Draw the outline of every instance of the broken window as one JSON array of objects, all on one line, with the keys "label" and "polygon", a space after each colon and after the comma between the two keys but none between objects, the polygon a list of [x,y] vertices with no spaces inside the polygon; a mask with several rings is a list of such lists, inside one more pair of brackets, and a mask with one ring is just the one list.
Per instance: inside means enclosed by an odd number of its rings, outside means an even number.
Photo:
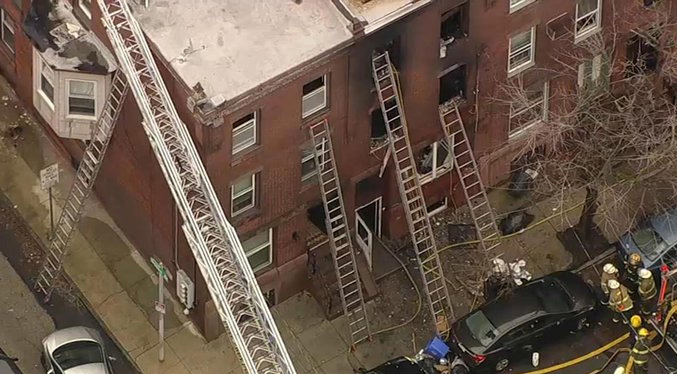
[{"label": "broken window", "polygon": [[68,115],[75,115],[91,117],[95,117],[96,109],[96,82],[92,81],[74,80],[67,80],[68,84]]},{"label": "broken window", "polygon": [[578,0],[576,6],[575,40],[579,41],[591,34],[597,32],[601,27],[601,18],[602,0]]},{"label": "broken window", "polygon": [[326,219],[326,215],[323,203],[318,204],[311,207],[307,210],[307,216],[309,221],[318,229],[324,234],[327,235],[326,225],[325,221]]},{"label": "broken window", "polygon": [[607,57],[601,54],[599,54],[590,59],[580,64],[578,70],[578,86],[585,89],[598,88],[608,88],[610,81],[610,66]]},{"label": "broken window", "polygon": [[446,57],[446,47],[451,44],[456,40],[461,39],[467,36],[468,29],[467,12],[467,3],[462,6],[458,7],[443,14],[441,18],[440,47],[440,58]]},{"label": "broken window", "polygon": [[382,110],[380,109],[374,109],[371,113],[371,135],[370,144],[371,148],[376,148],[382,145],[388,140],[387,133],[385,122],[383,116]]},{"label": "broken window", "polygon": [[461,65],[454,68],[439,79],[439,104],[443,104],[455,98],[466,98],[467,72],[466,65]]},{"label": "broken window", "polygon": [[431,217],[446,210],[448,206],[448,197],[445,197],[440,200],[428,206],[427,207],[428,216]]},{"label": "broken window", "polygon": [[[301,178],[303,182],[307,181],[317,175],[317,168],[315,158],[315,154],[312,143],[309,144],[301,150]],[[325,152],[327,152],[326,147],[326,140],[322,138],[322,142],[317,146],[316,151],[318,154],[319,163],[323,166],[323,170],[325,164],[324,160]]]},{"label": "broken window", "polygon": [[383,52],[387,52],[390,60],[393,66],[397,70],[400,66],[400,41],[399,36],[391,40],[382,46],[374,51],[378,54],[382,54]]},{"label": "broken window", "polygon": [[302,118],[305,118],[323,109],[327,106],[327,96],[326,81],[328,76],[324,75],[310,82],[303,86],[302,109]]},{"label": "broken window", "polygon": [[425,183],[437,178],[443,174],[451,168],[451,156],[447,142],[444,140],[440,140],[429,145],[422,149],[418,154],[416,166],[419,176],[421,179],[421,183]]},{"label": "broken window", "polygon": [[[649,71],[656,71],[658,64],[658,51],[651,40],[646,37],[636,34],[631,37],[628,42],[627,51],[628,71],[629,75],[633,75],[645,73]],[[658,40],[658,37],[650,39]]]},{"label": "broken window", "polygon": [[547,119],[548,109],[549,87],[549,83],[546,82],[524,90],[524,95],[510,104],[509,121],[509,136],[515,135],[533,125]]}]

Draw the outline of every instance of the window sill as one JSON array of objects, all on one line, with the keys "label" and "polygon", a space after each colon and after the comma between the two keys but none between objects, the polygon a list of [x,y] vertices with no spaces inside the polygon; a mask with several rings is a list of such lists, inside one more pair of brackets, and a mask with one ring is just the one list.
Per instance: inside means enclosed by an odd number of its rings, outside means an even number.
[{"label": "window sill", "polygon": [[421,186],[432,182],[444,176],[451,171],[452,167],[448,167],[440,171],[438,171],[436,175],[433,178],[432,172],[427,174],[422,175],[420,174],[418,175]]},{"label": "window sill", "polygon": [[534,66],[535,66],[535,61],[531,61],[527,63],[517,67],[511,70],[508,70],[508,78],[510,78],[515,76],[525,71]]},{"label": "window sill", "polygon": [[509,4],[509,14],[512,14],[530,5],[536,1],[537,0],[528,0],[530,1],[525,1],[525,2],[511,7]]},{"label": "window sill", "polygon": [[232,212],[230,216],[234,225],[239,225],[245,223],[245,222],[258,216],[261,214],[261,210],[259,206],[254,206],[241,211],[234,214]]},{"label": "window sill", "polygon": [[255,144],[239,151],[231,155],[231,166],[235,166],[252,157],[253,157],[255,152],[260,149],[261,145],[259,144]]},{"label": "window sill", "polygon": [[577,44],[585,40],[589,37],[601,31],[601,26],[594,26],[596,27],[584,31],[579,34],[577,33],[574,34],[574,43]]},{"label": "window sill", "polygon": [[528,131],[538,125],[542,124],[544,122],[541,120],[537,120],[525,126],[518,130],[511,133],[509,133],[508,138],[509,141],[523,137]]},{"label": "window sill", "polygon": [[37,92],[42,101],[50,108],[52,112],[55,110],[55,106],[53,102],[50,100],[49,99],[46,94],[44,94],[41,90],[37,90]]},{"label": "window sill", "polygon": [[96,121],[98,117],[94,116],[76,115],[72,115],[70,114],[66,116],[66,119],[71,120],[75,120],[92,121]]},{"label": "window sill", "polygon": [[313,112],[305,116],[302,116],[302,124],[306,124],[310,122],[313,122],[321,117],[325,115],[329,112],[330,108],[329,106],[325,105],[324,107]]}]

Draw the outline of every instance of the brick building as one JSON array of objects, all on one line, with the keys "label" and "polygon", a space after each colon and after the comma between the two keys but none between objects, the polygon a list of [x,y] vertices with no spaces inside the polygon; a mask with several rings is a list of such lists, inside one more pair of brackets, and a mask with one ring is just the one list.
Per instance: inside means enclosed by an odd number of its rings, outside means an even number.
[{"label": "brick building", "polygon": [[[314,159],[310,149],[308,126],[324,119],[329,123],[349,220],[362,253],[372,253],[380,237],[401,238],[408,234],[393,167],[387,165],[383,118],[371,76],[372,51],[388,49],[397,69],[411,138],[430,214],[464,203],[459,193],[450,194],[451,161],[438,116],[438,104],[457,99],[485,180],[491,185],[506,179],[519,148],[521,134],[545,118],[553,84],[548,75],[536,67],[550,66],[552,50],[581,40],[606,28],[622,6],[638,6],[635,0],[599,0],[279,0],[221,1],[149,0],[148,8],[131,0],[137,18],[147,36],[177,110],[190,131],[227,216],[236,227],[264,293],[272,304],[308,288],[324,303],[334,275],[327,266],[328,250]],[[2,0],[0,58],[1,70],[76,166],[91,128],[99,114],[116,67],[95,0],[69,0],[52,6],[48,0]],[[147,256],[156,256],[174,272],[181,268],[197,283],[196,304],[191,315],[208,337],[221,329],[203,280],[182,234],[173,201],[140,123],[140,114],[131,94],[119,121],[95,188],[98,196],[132,242]],[[528,111],[496,102],[497,84],[519,75],[533,90],[533,101]],[[368,289],[373,283],[367,256],[359,258],[360,268]],[[588,76],[598,80],[604,70],[600,61],[591,56]]]}]

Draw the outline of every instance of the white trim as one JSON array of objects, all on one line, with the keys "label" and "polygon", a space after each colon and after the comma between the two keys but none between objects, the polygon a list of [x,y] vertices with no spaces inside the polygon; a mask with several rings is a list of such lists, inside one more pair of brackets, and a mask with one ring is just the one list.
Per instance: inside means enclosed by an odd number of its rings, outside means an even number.
[{"label": "white trim", "polygon": [[[272,264],[273,260],[273,227],[267,228],[268,234],[268,241],[248,251],[244,247],[243,249],[248,260],[250,256],[257,254],[262,250],[267,247],[269,248],[268,253],[268,260],[264,263],[252,269],[254,273]],[[261,233],[261,231],[257,232],[247,240],[244,240],[244,242],[255,237]]]},{"label": "white trim", "polygon": [[[79,0],[77,1],[78,5],[78,8],[90,19],[92,19],[92,16],[91,9],[85,6],[83,6],[83,0]],[[90,0],[90,7],[92,2]]]},{"label": "white trim", "polygon": [[[306,118],[319,111],[327,107],[327,75],[325,74],[305,84],[306,85],[320,78],[322,79],[323,85],[311,92],[302,96],[302,118]],[[322,95],[322,104],[303,112],[303,104],[308,100],[309,100],[320,94]]]},{"label": "white trim", "polygon": [[[597,0],[597,9],[579,17],[579,4],[577,1],[576,4],[574,26],[574,42],[578,43],[582,41],[591,35],[601,30],[602,16],[602,0]],[[590,26],[579,31],[578,28],[578,21],[591,16],[596,13],[594,25]]]},{"label": "white trim", "polygon": [[[40,57],[38,69],[39,71],[38,77],[37,92],[41,98],[51,109],[53,112],[55,109],[55,97],[54,97],[57,93],[56,87],[54,83],[55,73],[53,69]],[[45,76],[46,80],[52,87],[52,98],[49,98],[47,94],[42,90],[43,69],[45,69],[52,75],[51,77]]]},{"label": "white trim", "polygon": [[[66,79],[65,91],[66,97],[66,119],[73,119],[96,120],[98,117],[98,110],[97,106],[98,94],[98,82],[93,80],[79,79]],[[92,100],[94,101],[94,115],[76,114],[72,114],[70,111],[70,84],[75,81],[88,83],[92,83],[94,87],[93,90]]]},{"label": "white trim", "polygon": [[[441,139],[430,144],[432,148],[432,153],[433,157],[432,162],[432,170],[429,172],[424,174],[420,174],[416,168],[418,174],[420,182],[422,185],[433,181],[434,180],[439,178],[452,170],[453,166],[453,155],[451,154],[451,150],[448,144],[446,139]],[[446,144],[446,148],[448,153],[449,164],[443,163],[438,168],[437,163],[438,152],[437,147],[440,146],[445,147],[441,144]]]},{"label": "white trim", "polygon": [[301,169],[302,173],[301,177],[301,181],[305,182],[317,175],[318,169],[324,171],[325,169],[325,160],[324,158],[327,151],[326,144],[326,138],[323,138],[320,147],[320,153],[318,156],[319,165],[317,162],[314,162],[314,169],[307,174],[303,174],[303,164],[307,162],[315,159],[315,152],[317,151],[316,147],[311,145],[310,150],[310,154],[306,155],[301,158]]},{"label": "white trim", "polygon": [[[231,216],[235,216],[244,212],[256,206],[256,173],[252,173],[250,176],[251,182],[251,186],[242,191],[238,192],[236,196],[234,189],[235,183],[246,178],[241,178],[235,181],[230,187],[231,195],[231,199],[230,203],[231,207]],[[234,211],[234,200],[245,195],[251,193],[251,204],[239,209],[238,211]]]},{"label": "white trim", "polygon": [[[234,155],[258,143],[258,118],[257,111],[252,112],[253,118],[241,124],[237,128],[233,128],[231,137],[232,147],[232,154]],[[249,139],[241,144],[236,146],[234,142],[235,136],[250,130],[250,127],[253,127],[254,132],[253,137]],[[247,116],[243,116],[243,117],[237,120],[238,121]]]},{"label": "white trim", "polygon": [[[444,211],[448,208],[448,204],[449,198],[448,196],[445,196],[442,201],[444,202],[441,206],[431,211],[428,211],[428,217],[431,217]],[[433,205],[437,203],[438,202],[434,203],[433,204]],[[427,211],[427,206],[426,209]]]},{"label": "white trim", "polygon": [[[548,119],[549,103],[549,82],[547,81],[543,83],[542,93],[542,99],[535,102],[526,108],[523,108],[516,113],[512,113],[512,109],[511,107],[509,115],[508,132],[508,138],[511,139],[519,136],[524,133],[529,129],[534,126],[542,123]],[[537,118],[526,124],[522,126],[516,131],[510,131],[510,122],[512,118],[524,113],[532,108],[537,105],[542,105],[542,114],[541,118]]]},{"label": "white trim", "polygon": [[381,237],[382,227],[382,202],[383,198],[381,195],[373,200],[363,205],[356,208],[355,212],[357,216],[359,210],[368,206],[378,201],[377,205],[378,211],[377,218],[377,233],[376,233],[378,237]]},{"label": "white trim", "polygon": [[509,4],[509,14],[511,14],[535,2],[537,0],[517,0],[517,2],[513,4],[513,0],[508,0]]},{"label": "white trim", "polygon": [[[510,77],[527,69],[535,65],[536,39],[536,26],[532,26],[529,30],[514,34],[509,37],[508,59],[507,63],[508,69],[508,76]],[[527,33],[530,33],[530,41],[528,45],[528,50],[526,46],[522,47],[518,53],[512,52],[512,42],[514,37],[520,36]],[[512,56],[516,54],[525,52],[525,51],[529,50],[529,60],[523,62],[518,65],[511,67],[511,60]]]}]

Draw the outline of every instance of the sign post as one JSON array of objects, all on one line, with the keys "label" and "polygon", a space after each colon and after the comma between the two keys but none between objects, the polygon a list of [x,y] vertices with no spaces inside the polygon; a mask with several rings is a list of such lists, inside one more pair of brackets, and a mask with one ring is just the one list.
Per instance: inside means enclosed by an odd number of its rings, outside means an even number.
[{"label": "sign post", "polygon": [[53,200],[52,187],[58,183],[59,179],[59,170],[58,163],[55,163],[44,168],[40,172],[41,188],[44,190],[48,190],[49,200],[50,224],[50,232],[47,239],[53,239],[55,234],[54,231],[54,223],[53,204]]},{"label": "sign post", "polygon": [[155,309],[158,313],[158,323],[159,343],[158,358],[160,362],[163,362],[165,357],[164,346],[164,316],[166,312],[166,307],[164,303],[164,282],[172,279],[171,275],[161,261],[151,256],[150,261],[153,266],[154,266],[158,273],[158,299],[155,303]]}]

